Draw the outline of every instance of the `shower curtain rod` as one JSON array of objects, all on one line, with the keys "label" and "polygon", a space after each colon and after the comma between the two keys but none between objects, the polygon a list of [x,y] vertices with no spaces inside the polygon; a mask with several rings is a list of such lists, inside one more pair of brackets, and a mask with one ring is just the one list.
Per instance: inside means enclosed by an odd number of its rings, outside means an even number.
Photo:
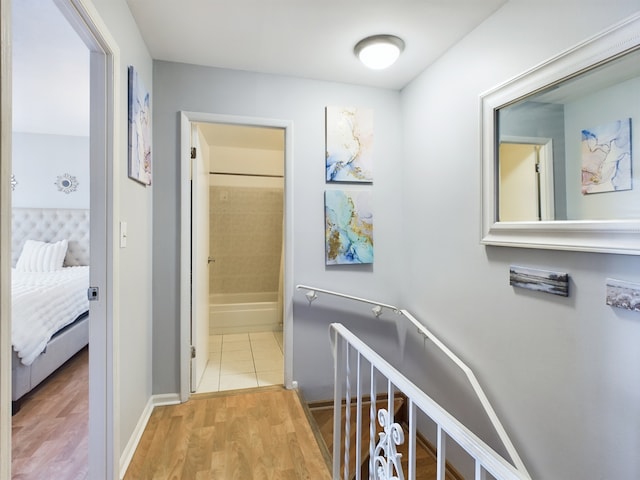
[{"label": "shower curtain rod", "polygon": [[279,175],[257,174],[238,173],[218,172],[209,172],[209,174],[221,175],[232,176],[240,176],[255,177],[276,178],[284,178],[284,176],[283,175]]}]

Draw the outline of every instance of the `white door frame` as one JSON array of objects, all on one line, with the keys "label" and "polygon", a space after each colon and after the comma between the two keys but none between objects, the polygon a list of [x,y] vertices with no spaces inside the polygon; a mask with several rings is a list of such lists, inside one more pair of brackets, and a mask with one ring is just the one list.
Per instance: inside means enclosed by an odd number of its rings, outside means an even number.
[{"label": "white door frame", "polygon": [[555,214],[554,170],[553,145],[553,138],[541,137],[509,136],[505,136],[501,138],[501,143],[524,144],[538,145],[540,148],[539,152],[540,168],[540,182],[539,186],[541,203],[540,212],[541,220],[555,220]]},{"label": "white door frame", "polygon": [[[90,344],[89,421],[89,478],[111,480],[119,476],[117,457],[117,432],[118,420],[116,368],[117,360],[114,338],[117,332],[116,323],[118,302],[114,279],[117,275],[117,253],[113,226],[115,222],[118,165],[114,160],[114,152],[119,151],[119,138],[115,120],[120,118],[119,111],[120,98],[119,49],[92,4],[85,0],[54,0],[90,51],[91,80],[90,85],[90,140],[90,206],[92,215],[90,237],[91,259],[90,284],[99,288],[99,299],[91,305],[89,340]],[[9,479],[11,466],[11,419],[10,404],[11,374],[10,305],[11,301],[10,264],[11,196],[8,188],[11,169],[11,73],[10,10],[11,0],[0,0],[2,43],[0,54],[0,107],[2,119],[0,161],[0,301],[2,305],[0,312],[0,398],[3,408],[0,414],[0,479]]]},{"label": "white door frame", "polygon": [[195,350],[196,355],[191,360],[191,393],[195,392],[205,370],[209,359],[209,293],[209,240],[210,236],[209,205],[210,173],[208,144],[199,141],[202,135],[196,123],[191,123],[191,147],[195,149],[196,153],[191,160],[192,165],[191,198],[192,211],[191,234],[191,304],[192,308],[191,321],[191,345]]},{"label": "white door frame", "polygon": [[246,126],[280,128],[285,129],[285,179],[284,238],[285,246],[283,334],[284,338],[284,381],[286,388],[296,388],[292,377],[293,371],[293,354],[292,302],[293,292],[293,122],[285,120],[182,111],[181,116],[181,135],[180,146],[181,178],[180,182],[181,190],[180,198],[181,206],[180,298],[180,396],[182,402],[188,401],[190,394],[190,270],[191,238],[190,220],[191,216],[190,195],[190,152],[191,122],[215,123]]},{"label": "white door frame", "polygon": [[0,83],[0,479],[7,480],[11,478],[11,351],[11,263],[10,259],[11,239],[11,190],[10,186],[11,168],[11,138],[12,132],[11,123],[12,119],[11,108],[11,45],[11,0],[0,0]]}]

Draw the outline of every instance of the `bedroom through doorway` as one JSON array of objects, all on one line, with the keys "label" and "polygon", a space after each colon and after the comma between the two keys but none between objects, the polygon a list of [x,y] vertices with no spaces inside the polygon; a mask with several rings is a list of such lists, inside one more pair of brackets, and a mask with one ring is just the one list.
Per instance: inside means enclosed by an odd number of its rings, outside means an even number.
[{"label": "bedroom through doorway", "polygon": [[[90,314],[73,315],[60,330],[56,327],[42,353],[31,352],[21,358],[35,358],[28,385],[17,388],[14,377],[12,390],[23,395],[16,404],[21,408],[11,419],[12,452],[2,451],[3,472],[13,471],[13,478],[113,478],[115,464],[111,451],[113,420],[106,407],[113,401],[113,384],[106,367],[113,357],[107,340],[111,331],[106,322],[106,313],[112,297],[106,286],[107,252],[112,244],[107,235],[113,225],[106,215],[106,199],[113,178],[112,165],[113,138],[107,127],[113,120],[114,91],[112,79],[113,43],[103,26],[95,23],[95,12],[87,10],[83,0],[8,0],[11,5],[13,91],[11,97],[14,118],[3,127],[3,136],[12,138],[14,158],[3,157],[3,165],[11,170],[13,212],[3,203],[3,215],[12,213],[12,246],[3,240],[3,253],[12,253],[12,263],[17,272],[36,270],[43,276],[91,268],[90,274],[81,279],[75,298],[84,297],[85,303],[76,307]],[[98,288],[101,297],[86,305],[88,285]],[[50,435],[34,439],[33,433],[41,430],[47,424]],[[50,253],[50,262],[40,262],[43,257],[33,254],[44,250]],[[31,430],[28,446],[20,435]],[[65,449],[58,456],[55,449]]]},{"label": "bedroom through doorway", "polygon": [[[25,342],[13,341],[12,436],[12,477],[28,479],[37,458],[39,475],[53,471],[62,478],[71,478],[75,472],[88,471],[88,432],[89,396],[88,383],[75,381],[89,376],[89,330],[87,290],[89,286],[90,216],[90,52],[53,0],[13,0],[13,28],[12,217],[12,245],[13,335],[30,339]],[[56,264],[40,265],[34,256],[56,248]],[[75,292],[62,304],[40,292],[48,292],[60,299],[63,288]],[[34,302],[43,301],[43,307],[35,317],[29,313]],[[65,448],[71,448],[74,453],[63,460],[57,460]],[[49,436],[40,435],[42,423],[53,429]],[[25,290],[24,282],[42,286],[32,289],[34,297]],[[26,323],[38,328],[26,330]]]}]

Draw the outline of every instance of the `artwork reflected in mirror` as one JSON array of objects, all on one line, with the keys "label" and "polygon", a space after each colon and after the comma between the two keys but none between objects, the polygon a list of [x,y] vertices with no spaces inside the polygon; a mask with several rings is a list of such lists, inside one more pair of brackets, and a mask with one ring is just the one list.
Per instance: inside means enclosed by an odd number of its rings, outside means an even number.
[{"label": "artwork reflected in mirror", "polygon": [[640,118],[640,51],[634,51],[563,81],[556,83],[497,110],[498,137],[497,173],[498,177],[498,221],[508,221],[640,219],[640,166],[632,153],[632,139],[640,136],[635,118]]},{"label": "artwork reflected in mirror", "polygon": [[592,37],[481,95],[482,209],[482,245],[586,251],[640,255],[640,158],[636,141],[640,136],[640,11]]}]

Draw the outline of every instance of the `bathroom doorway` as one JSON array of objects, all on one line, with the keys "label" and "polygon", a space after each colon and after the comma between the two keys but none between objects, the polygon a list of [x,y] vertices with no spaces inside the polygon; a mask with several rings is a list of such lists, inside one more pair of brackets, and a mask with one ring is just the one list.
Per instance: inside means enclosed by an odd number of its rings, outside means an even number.
[{"label": "bathroom doorway", "polygon": [[207,157],[209,169],[208,183],[209,243],[208,267],[209,299],[209,325],[208,362],[195,388],[196,393],[219,391],[283,384],[283,307],[285,130],[281,128],[213,123],[196,123],[202,151]]}]

